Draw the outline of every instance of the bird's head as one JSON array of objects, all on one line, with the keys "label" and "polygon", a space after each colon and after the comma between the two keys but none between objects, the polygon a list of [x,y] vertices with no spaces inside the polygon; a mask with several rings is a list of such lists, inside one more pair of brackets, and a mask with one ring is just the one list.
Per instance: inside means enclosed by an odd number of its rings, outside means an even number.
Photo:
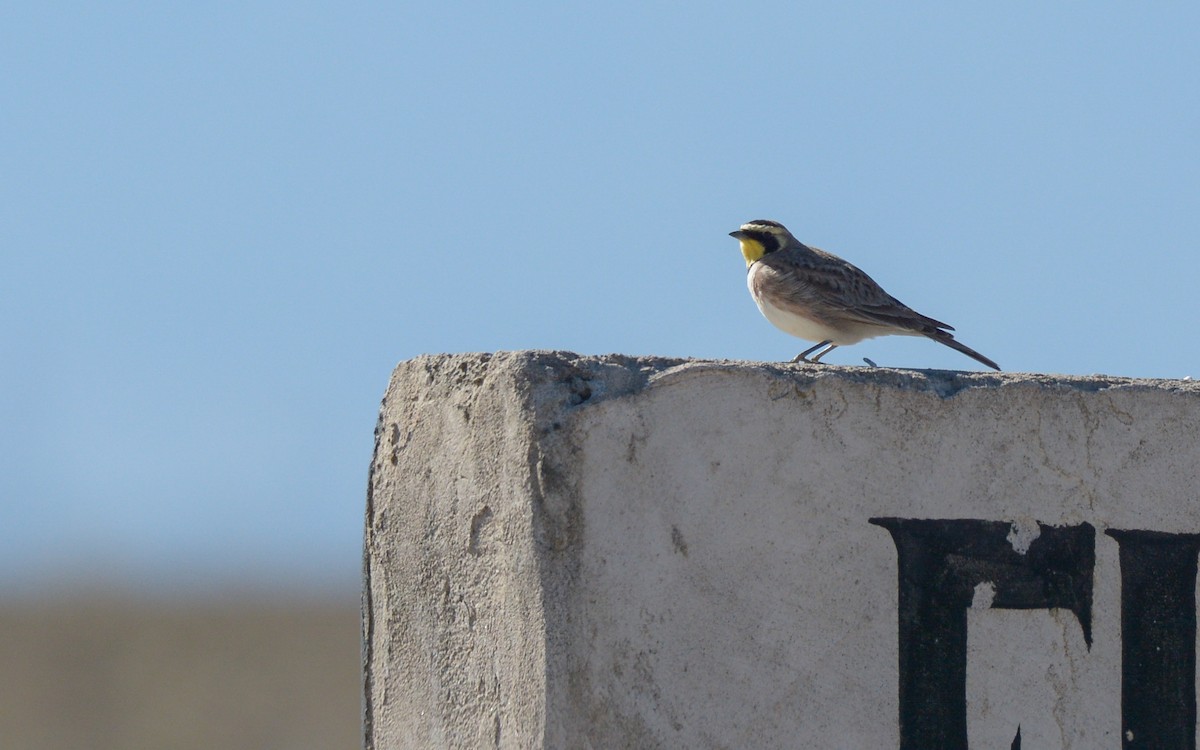
[{"label": "bird's head", "polygon": [[739,240],[742,252],[748,267],[766,255],[788,246],[794,239],[790,232],[780,223],[769,220],[754,220],[744,224],[736,231],[729,234]]}]

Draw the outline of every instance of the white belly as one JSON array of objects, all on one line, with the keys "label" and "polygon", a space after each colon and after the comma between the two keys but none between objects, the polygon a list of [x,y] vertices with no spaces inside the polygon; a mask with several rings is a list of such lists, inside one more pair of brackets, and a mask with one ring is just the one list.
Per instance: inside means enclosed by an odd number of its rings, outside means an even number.
[{"label": "white belly", "polygon": [[779,309],[768,302],[756,300],[757,305],[765,318],[782,331],[802,339],[814,342],[833,341],[840,338],[839,332],[829,327],[790,312]]}]

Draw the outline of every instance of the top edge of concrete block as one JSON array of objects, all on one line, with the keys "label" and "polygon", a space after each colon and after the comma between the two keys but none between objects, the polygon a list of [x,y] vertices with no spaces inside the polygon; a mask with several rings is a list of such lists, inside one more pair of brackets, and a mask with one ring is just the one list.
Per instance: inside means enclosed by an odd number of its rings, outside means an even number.
[{"label": "top edge of concrete block", "polygon": [[513,372],[532,385],[568,383],[574,404],[628,394],[654,383],[714,372],[754,373],[811,383],[827,379],[910,391],[927,392],[947,399],[967,389],[1030,386],[1086,392],[1127,389],[1200,394],[1200,382],[1184,379],[1159,379],[1104,375],[1064,375],[1060,374],[917,369],[734,360],[709,360],[692,358],[617,354],[585,355],[563,350],[522,350],[487,353],[427,354],[398,363],[392,379],[415,368],[425,369],[431,376],[458,373],[458,380],[482,382],[484,370]]}]

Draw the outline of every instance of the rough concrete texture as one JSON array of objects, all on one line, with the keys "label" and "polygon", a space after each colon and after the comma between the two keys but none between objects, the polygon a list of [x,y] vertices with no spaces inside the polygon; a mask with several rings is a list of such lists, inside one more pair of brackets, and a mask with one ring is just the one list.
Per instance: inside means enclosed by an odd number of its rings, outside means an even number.
[{"label": "rough concrete texture", "polygon": [[[966,614],[966,725],[971,747],[1009,748],[1019,723],[1025,748],[1117,748],[1122,742],[1121,570],[1113,529],[1198,532],[1200,386],[1189,382],[809,366],[521,352],[490,355],[424,356],[397,366],[383,401],[371,474],[365,540],[364,649],[367,748],[884,748],[901,746],[898,550],[892,531],[869,519],[970,519],[1002,523],[1013,554],[1033,556],[1050,527],[1094,528],[1094,571],[1087,597],[1044,607],[1013,602],[984,572]],[[924,714],[903,720],[913,732]]]}]

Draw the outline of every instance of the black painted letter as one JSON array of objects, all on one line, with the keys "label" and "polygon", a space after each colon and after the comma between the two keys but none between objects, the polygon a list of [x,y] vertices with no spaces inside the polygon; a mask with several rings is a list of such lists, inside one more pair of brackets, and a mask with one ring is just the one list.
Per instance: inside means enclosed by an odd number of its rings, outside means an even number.
[{"label": "black painted letter", "polygon": [[968,750],[966,708],[967,613],[977,585],[988,581],[996,589],[992,607],[1010,609],[1065,609],[1074,613],[1090,648],[1095,534],[1091,524],[1057,528],[1039,524],[1040,533],[1023,555],[1015,551],[1008,539],[1011,523],[979,520],[925,520],[875,517],[869,521],[890,531],[898,553],[899,657],[899,717],[901,750]]},{"label": "black painted letter", "polygon": [[1106,533],[1118,541],[1121,573],[1122,708],[1123,747],[1162,750],[1195,750],[1196,719],[1195,666],[1197,556],[1200,551],[1200,534],[1177,534],[1149,531],[1109,529]]}]

